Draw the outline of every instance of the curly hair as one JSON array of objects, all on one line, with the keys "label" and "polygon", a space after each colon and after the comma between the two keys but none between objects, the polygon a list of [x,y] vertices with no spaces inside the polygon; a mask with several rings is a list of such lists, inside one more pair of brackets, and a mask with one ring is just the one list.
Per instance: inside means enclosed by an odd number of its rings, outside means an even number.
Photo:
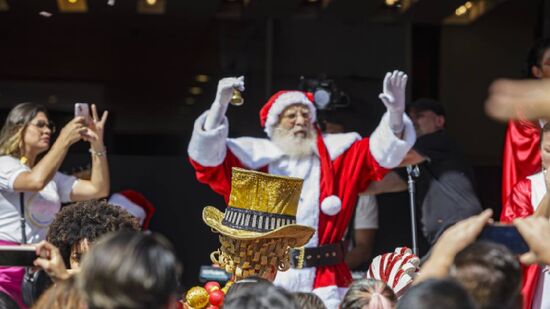
[{"label": "curly hair", "polygon": [[140,228],[138,220],[123,209],[117,206],[110,204],[105,201],[90,200],[73,204],[66,206],[58,213],[49,228],[46,239],[54,245],[58,247],[66,265],[70,266],[70,259],[71,247],[76,244],[85,239],[89,242],[93,242],[103,235],[112,232],[122,230],[129,230],[138,231]]}]

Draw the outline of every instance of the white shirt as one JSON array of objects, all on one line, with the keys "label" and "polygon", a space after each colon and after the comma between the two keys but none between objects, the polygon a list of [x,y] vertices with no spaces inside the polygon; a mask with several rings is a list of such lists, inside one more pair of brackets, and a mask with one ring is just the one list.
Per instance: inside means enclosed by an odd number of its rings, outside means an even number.
[{"label": "white shirt", "polygon": [[378,206],[377,201],[375,196],[371,195],[359,195],[356,210],[354,222],[354,229],[378,229]]},{"label": "white shirt", "polygon": [[[532,306],[533,309],[550,309],[550,274],[548,270],[548,266],[542,268],[534,295]],[[540,172],[527,177],[531,182],[531,200],[534,212],[536,211],[546,192],[546,187],[544,179],[544,174]]]},{"label": "white shirt", "polygon": [[[60,209],[62,202],[70,202],[70,194],[77,178],[57,172],[54,177],[40,192],[24,192],[27,243],[36,243],[44,239],[47,232],[47,229]],[[20,193],[14,191],[13,186],[16,178],[23,172],[30,171],[29,167],[23,164],[16,158],[9,156],[0,156],[0,240],[15,242],[21,242],[20,209]]]}]

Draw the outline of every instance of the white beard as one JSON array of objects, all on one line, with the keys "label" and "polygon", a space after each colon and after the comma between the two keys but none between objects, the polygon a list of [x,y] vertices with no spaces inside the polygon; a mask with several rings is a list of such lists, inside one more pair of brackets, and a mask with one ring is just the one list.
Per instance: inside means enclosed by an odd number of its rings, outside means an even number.
[{"label": "white beard", "polygon": [[304,137],[300,136],[296,136],[293,129],[288,130],[278,126],[274,128],[273,133],[271,139],[273,143],[279,147],[282,152],[292,158],[302,158],[307,157],[316,153],[317,148],[316,146],[317,134],[313,128],[309,128],[307,135]]}]

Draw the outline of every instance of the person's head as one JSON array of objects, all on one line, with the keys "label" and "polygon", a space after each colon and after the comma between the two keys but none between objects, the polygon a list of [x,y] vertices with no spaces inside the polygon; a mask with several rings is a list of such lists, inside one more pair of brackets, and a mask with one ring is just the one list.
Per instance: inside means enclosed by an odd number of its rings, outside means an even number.
[{"label": "person's head", "polygon": [[282,111],[279,117],[279,121],[273,130],[272,140],[276,144],[287,154],[291,156],[300,157],[308,156],[314,153],[316,146],[316,139],[317,133],[311,121],[312,118],[310,109],[306,105],[298,103],[288,106]]},{"label": "person's head", "polygon": [[244,292],[242,290],[248,290],[252,286],[258,285],[266,287],[266,288],[273,285],[272,282],[263,278],[255,276],[251,276],[238,281],[234,282],[230,286],[225,297],[225,300],[230,299],[234,295],[239,295]]},{"label": "person's head", "polygon": [[300,309],[326,309],[326,307],[320,297],[313,293],[309,292],[310,293],[304,292],[294,292],[293,295],[295,301]]},{"label": "person's head", "polygon": [[260,111],[260,120],[265,132],[280,149],[287,155],[297,157],[305,156],[313,154],[316,144],[316,137],[317,133],[314,124],[316,121],[316,109],[310,98],[306,93],[299,91],[285,91],[278,92],[272,96]]},{"label": "person's head", "polygon": [[[297,309],[299,308],[291,294],[282,288],[274,286],[273,284],[265,280],[257,280],[257,282],[247,282],[248,278],[241,283],[238,281],[231,286],[224,301],[223,308],[226,309]],[[240,284],[244,284],[244,286],[239,286]]]},{"label": "person's head", "polygon": [[125,210],[117,206],[111,205],[104,201],[90,200],[91,201],[80,202],[64,207],[56,216],[49,228],[46,239],[54,245],[58,247],[66,265],[74,269],[78,268],[82,255],[86,253],[89,249],[89,245],[105,234],[120,230],[131,230],[136,231],[140,229],[138,221]]},{"label": "person's head", "polygon": [[273,282],[278,271],[287,271],[290,267],[289,247],[295,247],[295,239],[287,238],[238,239],[233,238],[220,234],[219,238],[221,245],[220,249],[211,254],[212,261],[228,272],[234,274],[237,280],[253,276],[256,276]]},{"label": "person's head", "polygon": [[80,273],[77,278],[78,286],[87,304],[89,309],[137,309],[174,308],[176,301],[176,294],[178,290],[178,281],[181,271],[181,266],[177,259],[173,248],[169,241],[160,234],[147,234],[139,232],[119,231],[105,236],[97,241],[82,261]]},{"label": "person's head", "polygon": [[4,292],[1,292],[0,290],[0,308],[7,309],[19,309],[19,307],[15,300],[12,299],[9,295]]},{"label": "person's head", "polygon": [[397,298],[391,288],[382,281],[373,279],[365,279],[363,280],[355,281],[350,287],[345,295],[339,309],[389,309],[394,308],[397,301]]},{"label": "person's head", "polygon": [[526,69],[530,77],[539,79],[544,78],[550,77],[550,38],[544,38],[537,41],[531,48],[528,53],[526,64]]},{"label": "person's head", "polygon": [[9,155],[18,158],[25,156],[35,156],[47,150],[50,146],[51,136],[54,132],[55,128],[49,120],[46,108],[42,105],[31,103],[21,103],[14,107],[9,113],[0,133],[0,155]]},{"label": "person's head", "polygon": [[433,308],[456,309],[472,309],[476,308],[470,297],[464,288],[458,283],[451,279],[429,279],[411,287],[399,300],[397,305],[397,309],[418,309]]},{"label": "person's head", "polygon": [[408,113],[414,125],[418,137],[436,132],[445,128],[445,112],[442,106],[436,101],[431,99],[423,98],[411,103],[408,107]]},{"label": "person's head", "polygon": [[499,308],[508,309],[521,307],[521,295],[520,291],[522,278],[520,264],[513,254],[503,245],[485,241],[479,241],[470,245],[457,254],[450,272],[451,277],[461,283],[472,297],[478,308]]},{"label": "person's head", "polygon": [[76,280],[74,276],[72,276],[67,279],[57,282],[42,294],[33,308],[38,309],[63,309],[67,308],[82,309],[86,309],[85,303],[81,296],[81,295],[76,286]]},{"label": "person's head", "polygon": [[542,127],[541,132],[541,139],[540,143],[541,151],[541,155],[542,167],[546,169],[550,168],[550,122],[548,122]]}]

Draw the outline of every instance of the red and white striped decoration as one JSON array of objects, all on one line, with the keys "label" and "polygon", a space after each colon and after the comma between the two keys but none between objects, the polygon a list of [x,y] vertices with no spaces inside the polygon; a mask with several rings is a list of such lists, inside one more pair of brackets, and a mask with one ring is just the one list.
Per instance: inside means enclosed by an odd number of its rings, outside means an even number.
[{"label": "red and white striped decoration", "polygon": [[383,281],[393,290],[397,297],[403,295],[406,290],[410,285],[416,276],[419,268],[420,259],[412,253],[411,249],[404,247],[397,247],[393,253],[386,253],[375,257],[372,262],[367,273],[366,277]]}]

